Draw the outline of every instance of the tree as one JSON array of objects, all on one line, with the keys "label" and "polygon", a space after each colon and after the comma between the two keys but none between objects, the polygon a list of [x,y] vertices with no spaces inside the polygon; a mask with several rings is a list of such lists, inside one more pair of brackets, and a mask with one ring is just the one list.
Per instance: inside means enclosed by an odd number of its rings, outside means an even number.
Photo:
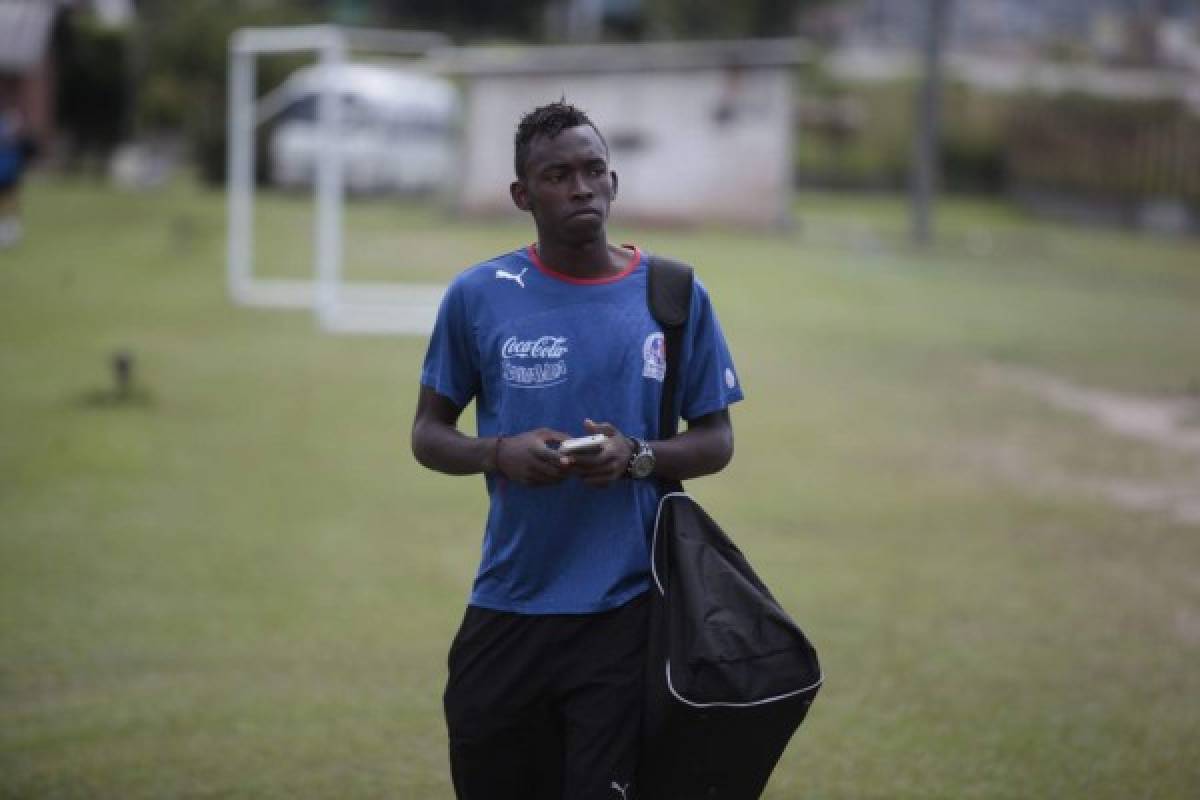
[{"label": "tree", "polygon": [[[293,0],[259,0],[252,4],[226,0],[144,0],[139,6],[139,20],[135,30],[139,95],[137,121],[140,131],[182,130],[203,177],[210,182],[222,182],[225,170],[226,108],[228,45],[231,34],[239,28],[254,25],[271,26],[323,22],[322,3]],[[279,82],[302,61],[292,58],[265,59],[259,71],[260,86],[270,86]]]},{"label": "tree", "polygon": [[127,32],[101,25],[89,14],[77,13],[68,16],[63,28],[56,84],[58,121],[70,142],[70,160],[75,167],[81,164],[101,165],[116,146],[128,134],[132,104],[130,88],[130,38]]},{"label": "tree", "polygon": [[386,26],[437,30],[459,40],[502,37],[527,40],[540,38],[546,10],[551,0],[374,0],[373,21]]},{"label": "tree", "polygon": [[740,2],[728,2],[724,0],[644,0],[644,12],[647,18],[647,25],[652,35],[663,35],[675,38],[725,38],[790,36],[795,33],[799,17],[807,10],[831,0],[744,0]]}]

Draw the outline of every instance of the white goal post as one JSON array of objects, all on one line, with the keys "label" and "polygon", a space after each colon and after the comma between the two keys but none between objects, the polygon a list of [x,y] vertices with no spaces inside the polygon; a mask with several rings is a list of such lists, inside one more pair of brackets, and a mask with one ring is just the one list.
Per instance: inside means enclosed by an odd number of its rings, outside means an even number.
[{"label": "white goal post", "polygon": [[318,94],[317,117],[322,156],[318,159],[314,187],[316,206],[313,247],[313,279],[299,280],[255,277],[253,266],[254,238],[253,212],[255,188],[255,133],[259,117],[256,93],[256,59],[260,55],[315,51],[323,69],[337,70],[352,52],[367,51],[417,57],[449,44],[447,37],[436,32],[357,29],[326,25],[273,28],[243,28],[234,33],[230,41],[228,88],[227,239],[227,282],[231,298],[239,304],[283,308],[312,308],[322,329],[337,332],[426,334],[431,328],[444,287],[396,282],[346,282],[343,278],[344,179],[341,150],[337,145],[341,130],[341,106],[332,81],[325,81]]}]

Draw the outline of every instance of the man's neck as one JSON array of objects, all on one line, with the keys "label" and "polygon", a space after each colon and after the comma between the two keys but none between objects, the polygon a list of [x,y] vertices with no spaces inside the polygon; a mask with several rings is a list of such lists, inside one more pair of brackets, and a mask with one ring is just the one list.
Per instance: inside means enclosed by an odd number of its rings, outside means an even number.
[{"label": "man's neck", "polygon": [[616,246],[610,246],[604,236],[589,241],[576,244],[551,241],[540,236],[536,246],[540,261],[550,269],[575,278],[591,279],[608,277],[619,273],[626,267],[629,256],[625,250]]}]

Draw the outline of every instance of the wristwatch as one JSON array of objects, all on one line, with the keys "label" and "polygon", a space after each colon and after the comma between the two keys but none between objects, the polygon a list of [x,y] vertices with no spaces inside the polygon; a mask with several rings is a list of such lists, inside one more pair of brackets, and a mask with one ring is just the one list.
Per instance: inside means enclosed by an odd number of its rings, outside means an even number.
[{"label": "wristwatch", "polygon": [[655,457],[653,451],[646,441],[629,436],[633,449],[627,468],[628,477],[635,479],[645,479],[651,475],[655,467]]}]

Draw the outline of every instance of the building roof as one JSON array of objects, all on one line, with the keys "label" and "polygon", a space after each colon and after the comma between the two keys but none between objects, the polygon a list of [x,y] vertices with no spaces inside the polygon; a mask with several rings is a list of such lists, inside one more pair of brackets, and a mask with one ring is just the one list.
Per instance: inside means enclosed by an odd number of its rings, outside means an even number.
[{"label": "building roof", "polygon": [[30,0],[0,0],[0,72],[19,73],[27,71],[40,61],[47,47],[54,17],[57,12],[57,4]]},{"label": "building roof", "polygon": [[491,46],[442,48],[430,52],[429,63],[435,70],[464,75],[580,74],[687,70],[709,68],[740,68],[747,69],[788,67],[810,61],[813,55],[805,41],[791,38],[684,42],[516,47]]}]

